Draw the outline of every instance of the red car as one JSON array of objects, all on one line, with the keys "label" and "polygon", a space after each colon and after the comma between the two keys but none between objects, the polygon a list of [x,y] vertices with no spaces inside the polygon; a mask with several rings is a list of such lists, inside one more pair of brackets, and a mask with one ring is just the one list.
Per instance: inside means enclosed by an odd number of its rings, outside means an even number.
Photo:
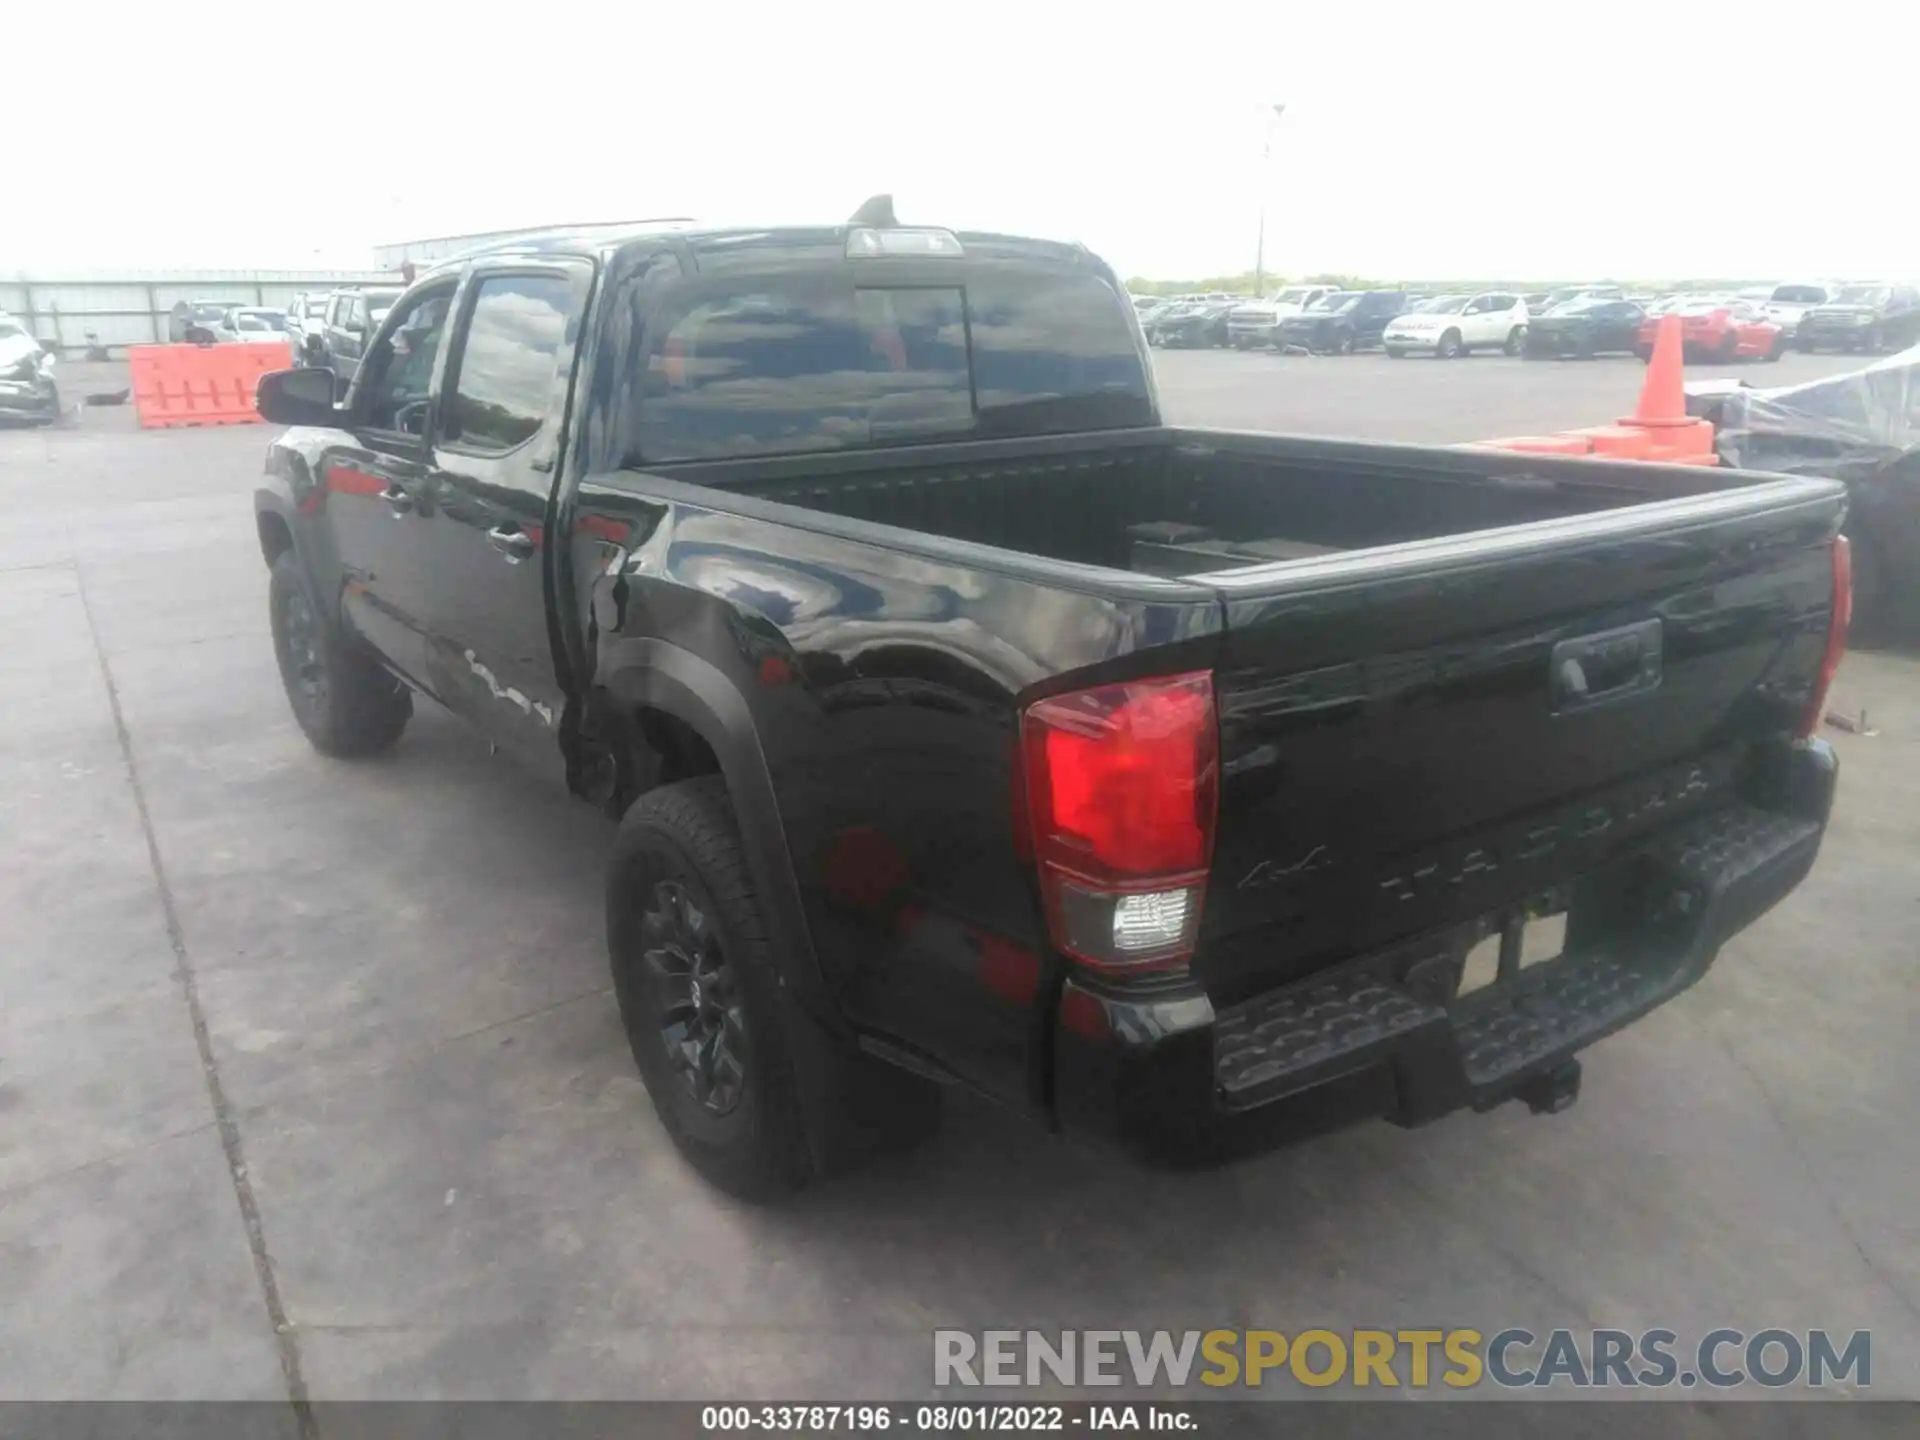
[{"label": "red car", "polygon": [[[1767,318],[1761,308],[1740,300],[1706,300],[1682,303],[1667,313],[1676,313],[1682,318],[1684,351],[1687,359],[1722,361],[1757,358],[1776,362],[1786,351],[1792,337],[1786,328]],[[1644,361],[1651,358],[1659,318],[1651,316],[1640,326],[1635,351]]]}]

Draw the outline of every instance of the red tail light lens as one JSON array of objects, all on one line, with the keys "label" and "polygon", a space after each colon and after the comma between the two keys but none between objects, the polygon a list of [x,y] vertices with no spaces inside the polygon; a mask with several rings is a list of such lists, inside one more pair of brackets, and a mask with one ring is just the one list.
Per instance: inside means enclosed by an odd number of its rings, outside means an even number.
[{"label": "red tail light lens", "polygon": [[1098,687],[1041,700],[1024,712],[1022,730],[1027,819],[1055,945],[1067,953],[1099,967],[1183,965],[1192,953],[1214,841],[1218,775],[1217,721],[1211,674],[1199,673]]},{"label": "red tail light lens", "polygon": [[1852,572],[1850,543],[1846,535],[1836,536],[1832,546],[1832,600],[1827,641],[1818,676],[1800,732],[1802,739],[1817,734],[1823,721],[1831,687],[1845,653],[1852,608]]}]

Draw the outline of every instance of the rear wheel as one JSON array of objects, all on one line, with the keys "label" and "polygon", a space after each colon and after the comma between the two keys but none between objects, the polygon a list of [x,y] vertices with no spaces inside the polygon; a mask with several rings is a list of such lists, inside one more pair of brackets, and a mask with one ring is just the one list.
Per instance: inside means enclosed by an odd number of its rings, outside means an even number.
[{"label": "rear wheel", "polygon": [[384,751],[397,741],[411,715],[411,692],[318,611],[308,595],[294,552],[288,550],[275,559],[270,578],[270,624],[276,658],[294,716],[316,750],[341,758],[358,758]]},{"label": "rear wheel", "polygon": [[1650,363],[1654,353],[1652,347],[1636,344],[1633,353],[1644,363]]},{"label": "rear wheel", "polygon": [[1527,331],[1525,326],[1515,326],[1510,331],[1503,348],[1506,355],[1513,356],[1521,354],[1525,345]]},{"label": "rear wheel", "polygon": [[1406,353],[1405,349],[1400,347],[1390,347],[1385,347],[1385,352],[1388,357],[1396,360],[1403,359]]},{"label": "rear wheel", "polygon": [[1355,336],[1350,332],[1341,332],[1334,340],[1332,350],[1335,355],[1348,356],[1353,354],[1355,349]]},{"label": "rear wheel", "polygon": [[718,1188],[744,1199],[766,1200],[790,1194],[805,1184],[812,1170],[796,1091],[788,1000],[779,984],[768,927],[752,886],[723,779],[707,776],[655,789],[636,802],[621,822],[607,878],[607,933],[617,1000],[635,1062],[663,1127],[689,1163]]},{"label": "rear wheel", "polygon": [[1880,353],[1886,348],[1882,328],[1875,324],[1868,331],[1863,343],[1864,350],[1868,353]]},{"label": "rear wheel", "polygon": [[1436,348],[1436,357],[1443,360],[1455,358],[1465,353],[1460,333],[1456,330],[1449,329],[1441,337]]}]

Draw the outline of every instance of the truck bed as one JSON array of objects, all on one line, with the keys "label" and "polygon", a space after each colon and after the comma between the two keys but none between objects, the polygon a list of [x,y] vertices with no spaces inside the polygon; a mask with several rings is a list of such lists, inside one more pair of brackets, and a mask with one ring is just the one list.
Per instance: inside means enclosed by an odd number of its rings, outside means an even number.
[{"label": "truck bed", "polygon": [[1196,574],[1582,515],[1744,483],[1752,477],[1582,462],[1575,468],[1492,452],[1321,441],[1246,433],[1155,430],[1122,433],[667,467],[660,474],[820,512],[1067,562],[1166,575]]},{"label": "truck bed", "polygon": [[[1752,748],[1796,724],[1825,648],[1838,486],[1750,473],[1223,432],[1162,429],[672,467],[663,474],[702,487],[724,511],[728,493],[762,503],[758,546],[776,546],[785,505],[860,522],[857,554],[897,545],[872,524],[1106,570],[1021,571],[1034,614],[1076,614],[1043,595],[1125,593],[1129,572],[1172,578],[1215,605],[1214,637],[1177,646],[1134,635],[1125,668],[1145,674],[1209,667],[1216,677],[1224,774],[1215,867],[1195,973],[1219,1004],[1411,934],[1471,921],[1509,905],[1552,901],[1553,887],[1604,864],[1663,820],[1738,794]],[[1540,850],[1540,838],[1616,812],[1601,835]],[[986,558],[972,550],[950,562],[964,575]]]}]

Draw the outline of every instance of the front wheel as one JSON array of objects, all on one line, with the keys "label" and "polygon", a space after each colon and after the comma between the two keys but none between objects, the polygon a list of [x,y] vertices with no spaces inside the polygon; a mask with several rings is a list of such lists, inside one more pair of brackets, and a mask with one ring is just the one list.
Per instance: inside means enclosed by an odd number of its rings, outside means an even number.
[{"label": "front wheel", "polygon": [[724,780],[709,775],[647,792],[626,814],[616,837],[606,890],[608,940],[618,1006],[637,1067],[664,1129],[688,1162],[719,1189],[748,1200],[776,1199],[802,1188],[812,1173],[789,1040],[789,1002],[779,986],[770,930],[754,892]]},{"label": "front wheel", "polygon": [[1452,359],[1465,353],[1460,334],[1455,330],[1448,330],[1440,339],[1436,348],[1436,357],[1443,360]]},{"label": "front wheel", "polygon": [[1506,355],[1511,356],[1521,355],[1526,339],[1526,326],[1515,326],[1510,331],[1503,348]]},{"label": "front wheel", "polygon": [[1391,359],[1398,360],[1405,358],[1406,352],[1405,348],[1399,347],[1388,346],[1384,347],[1386,355]]},{"label": "front wheel", "polygon": [[294,716],[316,750],[340,758],[361,758],[389,749],[398,739],[411,715],[411,692],[317,610],[309,596],[294,553],[289,549],[274,560],[269,585],[270,625],[276,659]]},{"label": "front wheel", "polygon": [[1739,344],[1739,337],[1737,331],[1729,329],[1718,348],[1718,360],[1722,363],[1730,363],[1738,358]]},{"label": "front wheel", "polygon": [[1775,338],[1768,350],[1765,359],[1770,362],[1777,362],[1781,360],[1788,347],[1788,339],[1784,332]]}]

